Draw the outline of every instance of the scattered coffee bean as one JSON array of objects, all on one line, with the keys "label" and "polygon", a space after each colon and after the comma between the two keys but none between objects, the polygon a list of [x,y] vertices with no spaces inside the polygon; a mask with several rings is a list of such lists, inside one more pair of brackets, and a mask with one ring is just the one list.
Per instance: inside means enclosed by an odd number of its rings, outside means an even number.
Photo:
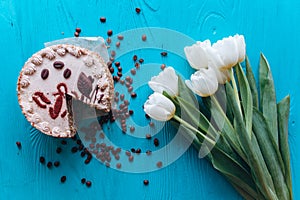
[{"label": "scattered coffee bean", "polygon": [[106,40],[107,44],[110,44],[112,42],[110,37],[109,36]]},{"label": "scattered coffee bean", "polygon": [[123,40],[124,38],[124,36],[123,35],[119,35],[116,37],[120,40]]},{"label": "scattered coffee bean", "polygon": [[78,26],[75,30],[76,32],[81,33],[81,28],[78,28]]},{"label": "scattered coffee bean", "polygon": [[21,146],[21,142],[17,141],[16,144],[19,149]]},{"label": "scattered coffee bean", "polygon": [[42,155],[39,159],[40,163],[44,164],[45,163],[45,159]]},{"label": "scattered coffee bean", "polygon": [[147,37],[144,33],[142,36],[142,41],[146,41]]},{"label": "scattered coffee bean", "polygon": [[136,13],[139,14],[141,11],[141,9],[137,7],[138,8],[135,8]]},{"label": "scattered coffee bean", "polygon": [[61,180],[61,181],[63,184],[66,180],[66,176],[62,176],[60,180]]},{"label": "scattered coffee bean", "polygon": [[152,153],[152,151],[151,150],[147,150],[146,153],[149,157]]},{"label": "scattered coffee bean", "polygon": [[161,56],[165,57],[166,55],[167,57],[167,52],[161,52]]},{"label": "scattered coffee bean", "polygon": [[154,144],[156,147],[159,146],[159,141],[156,137],[153,142],[154,142]]},{"label": "scattered coffee bean", "polygon": [[135,130],[135,127],[133,126],[130,127],[130,131],[132,134]]},{"label": "scattered coffee bean", "polygon": [[50,168],[52,167],[52,162],[50,160],[47,164],[47,167]]},{"label": "scattered coffee bean", "polygon": [[140,68],[140,63],[135,63],[135,68],[138,69]]},{"label": "scattered coffee bean", "polygon": [[130,71],[132,75],[135,75],[136,74],[136,70],[135,69],[131,69]]},{"label": "scattered coffee bean", "polygon": [[71,151],[72,153],[76,153],[78,150],[79,149],[75,146],[73,147],[72,147]]},{"label": "scattered coffee bean", "polygon": [[92,183],[91,181],[86,181],[86,185],[87,187],[91,187]]},{"label": "scattered coffee bean", "polygon": [[134,92],[132,92],[131,95],[132,98],[136,98],[137,96],[138,95]]},{"label": "scattered coffee bean", "polygon": [[149,126],[152,127],[154,126],[154,122],[149,122]]},{"label": "scattered coffee bean", "polygon": [[144,61],[145,60],[141,58],[140,60],[139,58],[139,62],[141,65]]},{"label": "scattered coffee bean", "polygon": [[147,180],[145,180],[143,181],[144,185],[148,185],[149,183],[149,181]]},{"label": "scattered coffee bean", "polygon": [[61,147],[57,147],[56,149],[56,153],[59,154],[62,152],[62,148]]},{"label": "scattered coffee bean", "polygon": [[133,115],[134,111],[133,110],[129,110],[129,114],[132,115]]},{"label": "scattered coffee bean", "polygon": [[121,167],[121,163],[117,163],[116,166],[119,170]]},{"label": "scattered coffee bean", "polygon": [[77,37],[79,37],[79,33],[78,32],[74,32],[74,36]]},{"label": "scattered coffee bean", "polygon": [[133,57],[133,61],[136,61],[137,59],[137,55],[134,55]]},{"label": "scattered coffee bean", "polygon": [[165,63],[164,65],[163,63],[160,68],[162,69],[160,70],[164,70],[166,67]]},{"label": "scattered coffee bean", "polygon": [[118,40],[115,45],[117,46],[115,47],[120,47],[120,43],[121,44]]},{"label": "scattered coffee bean", "polygon": [[156,163],[156,166],[159,168],[161,168],[163,164],[162,163],[161,161],[160,161]]},{"label": "scattered coffee bean", "polygon": [[141,153],[141,149],[139,148],[137,148],[135,153],[138,154],[140,154]]},{"label": "scattered coffee bean", "polygon": [[112,30],[108,30],[107,33],[108,36],[112,36],[113,32]]},{"label": "scattered coffee bean", "polygon": [[106,22],[106,18],[104,17],[100,17],[100,22],[105,23]]},{"label": "scattered coffee bean", "polygon": [[43,69],[41,72],[41,78],[44,80],[48,78],[49,74],[49,70],[47,69]]},{"label": "scattered coffee bean", "polygon": [[82,184],[85,184],[86,183],[86,179],[84,178],[82,178],[81,181]]},{"label": "scattered coffee bean", "polygon": [[133,162],[134,158],[132,155],[130,156],[129,156],[128,160],[130,161],[128,162]]},{"label": "scattered coffee bean", "polygon": [[147,134],[145,135],[146,139],[151,139],[152,138],[151,134]]},{"label": "scattered coffee bean", "polygon": [[61,164],[60,163],[59,161],[55,161],[54,164],[55,167],[57,167]]}]

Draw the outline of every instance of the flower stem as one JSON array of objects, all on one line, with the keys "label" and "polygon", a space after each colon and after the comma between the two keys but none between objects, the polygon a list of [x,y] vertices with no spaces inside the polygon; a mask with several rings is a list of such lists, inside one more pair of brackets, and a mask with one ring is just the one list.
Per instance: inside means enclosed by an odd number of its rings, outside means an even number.
[{"label": "flower stem", "polygon": [[237,86],[236,81],[234,75],[233,69],[232,67],[230,74],[233,87],[236,101],[237,101],[240,113],[242,113],[240,104],[240,100],[239,98]]},{"label": "flower stem", "polygon": [[216,143],[216,142],[212,140],[205,135],[197,129],[184,120],[179,117],[180,116],[174,115],[174,117],[172,117],[184,126],[189,129],[195,132],[196,134],[197,135],[203,138],[208,141],[211,145],[215,145]]}]

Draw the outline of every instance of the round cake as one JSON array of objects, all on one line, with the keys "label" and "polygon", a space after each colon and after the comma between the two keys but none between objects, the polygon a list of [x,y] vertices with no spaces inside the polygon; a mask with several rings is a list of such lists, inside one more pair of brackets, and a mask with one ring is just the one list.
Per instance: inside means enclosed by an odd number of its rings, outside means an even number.
[{"label": "round cake", "polygon": [[23,113],[32,126],[44,133],[56,137],[73,137],[76,133],[76,128],[73,122],[72,110],[70,107],[72,98],[103,112],[109,112],[111,108],[113,98],[114,90],[113,80],[106,64],[99,54],[83,48],[71,45],[62,45],[51,46],[41,50],[33,55],[25,64],[20,73],[17,85],[18,100]]}]

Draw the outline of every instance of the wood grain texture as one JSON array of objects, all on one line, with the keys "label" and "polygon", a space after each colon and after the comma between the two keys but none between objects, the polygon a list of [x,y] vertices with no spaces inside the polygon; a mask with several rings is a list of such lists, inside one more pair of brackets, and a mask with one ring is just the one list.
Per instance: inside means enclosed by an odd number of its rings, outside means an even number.
[{"label": "wood grain texture", "polygon": [[[300,19],[300,2],[296,0],[279,1],[264,0],[243,1],[227,0],[189,0],[185,1],[175,0],[171,1],[147,0],[134,1],[122,0],[118,1],[100,0],[29,0],[25,1],[3,0],[0,3],[0,48],[2,76],[0,80],[0,153],[0,199],[153,199],[212,199],[237,200],[241,198],[229,184],[203,159],[197,159],[197,153],[192,147],[174,163],[160,170],[147,173],[126,173],[107,168],[95,159],[87,166],[79,154],[72,154],[70,150],[75,143],[71,139],[67,140],[68,144],[64,146],[60,145],[61,140],[44,135],[32,128],[21,113],[16,96],[16,83],[19,72],[24,62],[35,52],[43,47],[44,42],[72,36],[76,27],[80,27],[82,31],[81,36],[106,36],[107,29],[111,29],[116,33],[140,27],[162,27],[172,29],[183,33],[197,40],[204,40],[208,38],[215,41],[223,37],[237,33],[244,34],[247,46],[247,53],[256,73],[260,51],[264,53],[272,68],[278,100],[289,94],[291,95],[291,111],[289,127],[289,140],[291,151],[294,199],[300,199],[300,158],[299,136],[300,120],[300,58],[298,54],[300,43],[299,35],[300,31],[299,23]],[[38,162],[40,155],[51,161],[59,160],[61,164],[58,168],[49,169]],[[182,73],[187,73],[183,67],[175,65],[176,57],[158,61],[172,65]],[[79,181],[84,177],[93,182],[92,188],[88,188]],[[160,134],[162,144],[170,139],[168,134]],[[59,183],[61,175],[67,175],[67,181],[63,184]],[[99,22],[99,16],[104,16],[108,19],[104,25]],[[55,149],[60,146],[64,147],[61,154],[56,154]],[[22,148],[18,149],[14,143],[21,140]],[[143,185],[143,179],[148,179],[151,183],[147,186]],[[135,12],[136,6],[142,9],[139,15]],[[139,55],[147,57],[147,53],[138,51]],[[151,62],[150,56],[145,62]],[[142,105],[142,101],[136,103]]]}]

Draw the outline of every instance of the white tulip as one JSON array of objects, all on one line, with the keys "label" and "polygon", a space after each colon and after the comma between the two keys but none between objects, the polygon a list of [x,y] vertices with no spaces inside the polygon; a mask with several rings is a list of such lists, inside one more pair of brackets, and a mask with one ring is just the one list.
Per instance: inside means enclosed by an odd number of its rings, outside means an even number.
[{"label": "white tulip", "polygon": [[203,68],[198,71],[197,71],[193,74],[191,76],[190,80],[186,80],[185,82],[188,87],[194,92],[200,96],[203,97],[211,96],[212,95],[217,91],[218,87],[218,81],[215,72],[215,70],[211,68],[206,69],[204,68]]},{"label": "white tulip", "polygon": [[200,42],[198,41],[197,43],[191,46],[188,46],[184,48],[184,51],[187,59],[192,68],[199,70],[199,69],[203,68],[207,68],[208,64],[208,58],[206,53],[206,49],[212,46],[210,40],[206,40],[202,42]]},{"label": "white tulip", "polygon": [[212,48],[208,48],[207,50],[207,54],[209,58],[210,58],[208,63],[208,67],[213,69],[215,72],[216,77],[218,81],[218,83],[223,84],[225,84],[225,82],[230,80],[230,71],[228,70],[224,70],[223,71],[222,66],[224,66],[224,63],[217,51],[216,49]]},{"label": "white tulip", "polygon": [[152,77],[150,81],[148,83],[149,86],[154,92],[163,93],[163,91],[167,92],[169,95],[174,96],[178,95],[178,77],[175,72],[174,68],[170,67],[166,68],[156,76]]},{"label": "white tulip", "polygon": [[145,113],[149,115],[152,118],[159,121],[167,121],[171,119],[175,114],[175,110],[176,110],[175,106],[172,101],[160,93],[156,92],[153,93],[153,94],[149,96],[148,100],[146,101],[144,105],[144,109]]},{"label": "white tulip", "polygon": [[238,62],[239,52],[236,42],[236,40],[231,36],[229,37],[221,39],[223,40],[219,40],[211,46],[215,49],[216,49],[222,60],[224,65],[220,68],[225,69],[229,69],[235,65]]},{"label": "white tulip", "polygon": [[238,62],[242,62],[245,58],[246,52],[246,47],[245,40],[243,35],[238,35],[237,33],[234,37],[236,41],[239,51]]},{"label": "white tulip", "polygon": [[239,62],[243,61],[245,57],[245,44],[244,37],[239,35],[235,35],[234,37],[230,36],[221,40],[219,40],[211,46],[215,49],[216,49],[222,60],[224,65],[220,68],[223,69],[229,69],[236,65]]}]

